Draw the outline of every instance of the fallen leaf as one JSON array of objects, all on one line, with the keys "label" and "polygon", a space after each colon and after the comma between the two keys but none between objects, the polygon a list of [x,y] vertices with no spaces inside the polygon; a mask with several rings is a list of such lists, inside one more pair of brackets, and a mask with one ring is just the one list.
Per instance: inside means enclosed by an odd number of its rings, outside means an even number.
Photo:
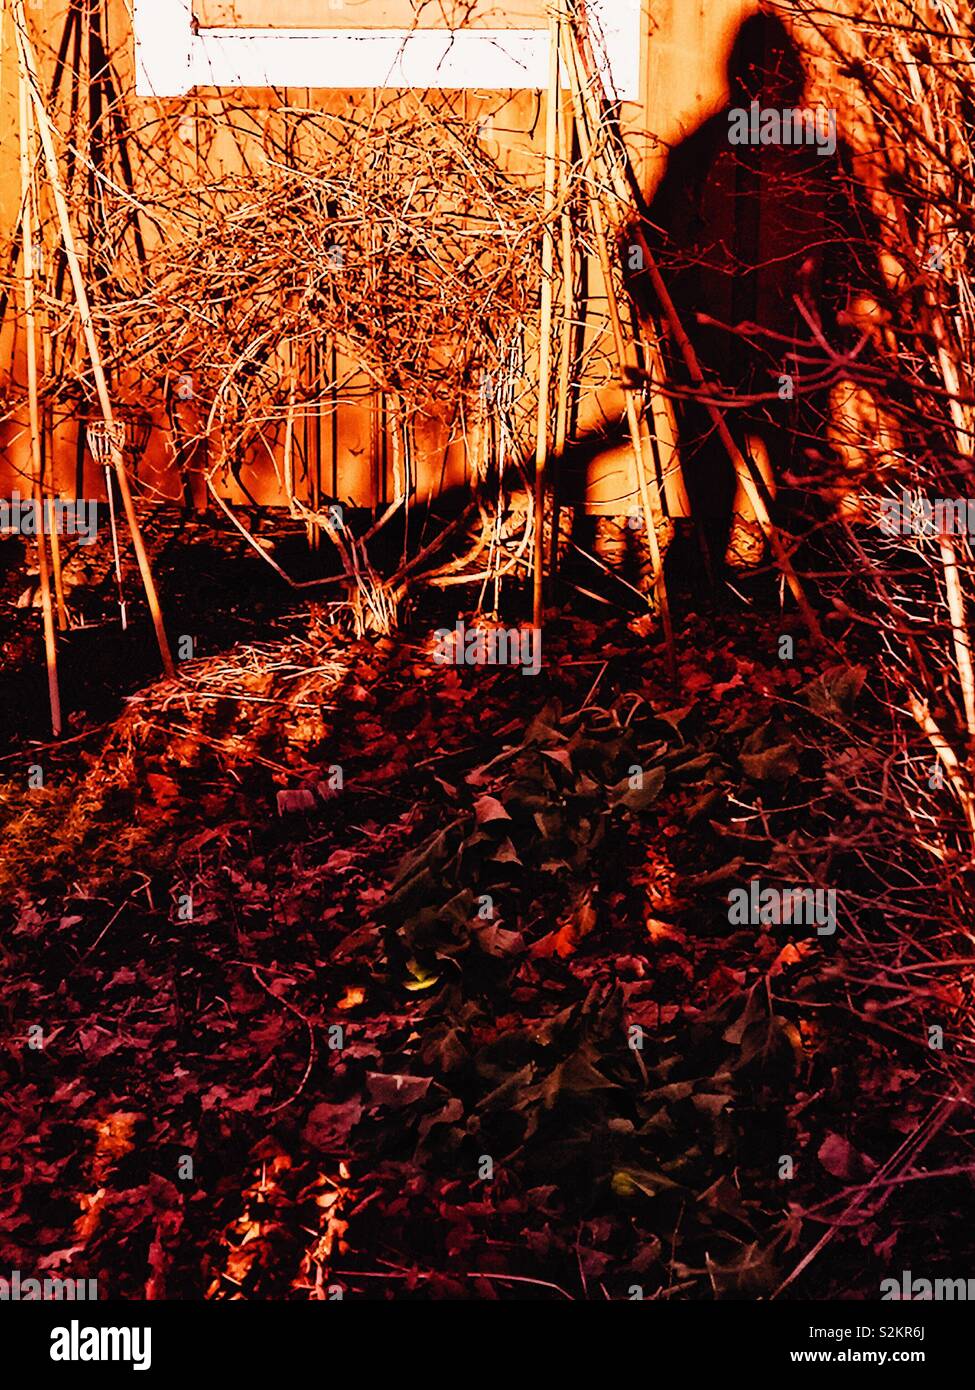
[{"label": "fallen leaf", "polygon": [[432,1082],[433,1077],[418,1077],[407,1074],[393,1074],[366,1072],[366,1083],[371,1103],[394,1108],[401,1108],[424,1098]]},{"label": "fallen leaf", "polygon": [[482,795],[474,804],[474,808],[477,824],[483,824],[499,820],[510,820],[510,817],[502,804],[495,797],[488,795]]},{"label": "fallen leaf", "polygon": [[300,789],[282,790],[277,791],[277,809],[279,815],[311,811],[315,809],[316,803],[313,793],[305,788]]}]

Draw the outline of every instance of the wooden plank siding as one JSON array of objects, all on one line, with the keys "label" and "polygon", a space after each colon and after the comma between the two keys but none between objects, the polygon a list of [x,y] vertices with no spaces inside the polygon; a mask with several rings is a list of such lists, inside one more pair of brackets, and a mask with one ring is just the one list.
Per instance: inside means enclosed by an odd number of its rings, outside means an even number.
[{"label": "wooden plank siding", "polygon": [[545,0],[449,0],[385,0],[290,0],[285,4],[276,4],[267,0],[194,0],[193,13],[202,27],[306,29],[327,28],[390,29],[478,27],[489,28],[546,28],[547,8]]},{"label": "wooden plank siding", "polygon": [[[668,148],[721,106],[726,97],[723,63],[739,24],[757,9],[757,0],[644,0],[641,58],[642,100],[623,105],[622,121],[641,179],[649,193],[662,173]],[[167,143],[167,159],[179,161],[188,196],[202,171],[237,171],[246,152],[260,153],[260,138],[219,129],[228,94],[199,88],[182,98],[137,98],[134,94],[134,62],[127,0],[105,0],[107,24],[132,126]],[[361,394],[344,389],[334,420],[329,412],[307,428],[310,449],[320,440],[322,487],[330,493],[334,477],[340,497],[375,506],[392,493],[388,451],[382,440],[382,413],[363,379]],[[412,0],[366,0],[332,9],[328,0],[196,0],[196,17],[206,25],[409,27],[418,11]],[[492,133],[502,159],[542,174],[543,102],[537,92],[452,94],[473,122],[492,112]],[[0,57],[0,224],[5,244],[13,231],[18,213],[16,124],[17,84],[14,38],[9,13],[3,23]],[[282,102],[339,111],[353,102],[369,106],[376,98],[367,92],[288,90],[275,92],[256,88],[232,93],[232,104],[265,118]],[[426,434],[417,483],[418,497],[425,499],[431,487],[462,483],[466,476],[463,451],[455,446],[444,455],[444,443],[433,422]],[[27,6],[47,82],[67,13],[67,0],[36,0]],[[545,23],[545,0],[478,0],[472,13],[485,26],[539,27]],[[28,452],[24,425],[16,424],[0,431],[0,496],[23,484]],[[180,489],[169,465],[169,442],[161,410],[155,435],[140,476],[163,496],[177,498]],[[56,420],[52,444],[57,490],[67,495],[75,490],[76,428],[70,416]],[[0,386],[23,383],[22,350],[9,315],[0,340]],[[248,487],[261,502],[281,501],[271,464],[256,458],[247,473]],[[611,390],[594,392],[584,403],[579,424],[586,429],[617,409],[618,399]],[[137,188],[150,188],[157,173],[158,147],[135,170]],[[588,500],[595,510],[612,510],[612,497],[595,489]],[[422,6],[418,22],[433,25],[442,3]],[[353,371],[356,364],[339,358],[339,376]],[[97,480],[90,466],[85,483],[97,495]],[[612,494],[619,486],[618,478],[603,487]],[[591,294],[599,296],[598,276],[593,278]],[[470,8],[468,0],[445,10]]]}]

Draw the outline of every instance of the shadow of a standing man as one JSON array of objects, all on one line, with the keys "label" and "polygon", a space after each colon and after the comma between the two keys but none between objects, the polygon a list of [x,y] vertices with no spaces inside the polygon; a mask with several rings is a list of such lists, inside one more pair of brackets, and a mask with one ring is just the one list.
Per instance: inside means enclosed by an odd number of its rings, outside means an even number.
[{"label": "shadow of a standing man", "polygon": [[[761,12],[740,26],[728,59],[729,104],[674,147],[649,210],[646,231],[679,314],[692,339],[707,377],[736,402],[725,414],[738,446],[754,461],[774,498],[776,477],[792,465],[804,442],[820,437],[829,402],[803,391],[789,349],[809,341],[810,332],[796,299],[831,341],[844,341],[842,312],[864,278],[876,293],[876,239],[852,178],[849,148],[839,139],[835,110],[805,106],[806,76],[799,49],[779,19]],[[709,415],[698,401],[688,400],[680,411],[681,449],[691,504],[712,550],[724,548],[726,563],[733,569],[751,568],[761,560],[765,544],[753,510],[715,434]],[[646,276],[638,272],[630,276],[630,290],[647,314],[658,314]],[[690,385],[676,351],[668,353],[675,382]]]}]

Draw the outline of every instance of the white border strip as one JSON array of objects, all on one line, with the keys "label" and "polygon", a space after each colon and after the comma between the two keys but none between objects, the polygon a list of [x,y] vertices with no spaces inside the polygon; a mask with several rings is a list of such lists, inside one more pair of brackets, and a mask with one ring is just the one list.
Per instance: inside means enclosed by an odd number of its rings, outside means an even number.
[{"label": "white border strip", "polygon": [[[194,87],[297,87],[346,89],[397,87],[496,90],[545,88],[548,79],[549,37],[546,29],[376,30],[323,30],[202,29],[194,33],[191,0],[134,0],[136,95],[166,97],[187,95]],[[641,0],[587,0],[593,31],[600,36],[600,66],[611,89],[620,100],[639,100],[640,73]]]}]

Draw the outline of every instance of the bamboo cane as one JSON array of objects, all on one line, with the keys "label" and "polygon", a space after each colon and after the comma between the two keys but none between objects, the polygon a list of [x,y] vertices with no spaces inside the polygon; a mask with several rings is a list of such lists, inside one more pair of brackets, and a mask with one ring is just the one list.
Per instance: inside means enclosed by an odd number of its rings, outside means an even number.
[{"label": "bamboo cane", "polygon": [[[818,621],[809,604],[798,576],[783,546],[777,529],[771,519],[766,485],[755,462],[740,450],[734,441],[721,410],[711,401],[704,399],[704,404],[738,479],[742,484],[779,568],[796,602],[804,622],[818,644],[825,645],[825,639]],[[702,392],[706,391],[706,381],[696,353],[685,331],[641,230],[637,234],[641,241],[654,290],[670,324],[694,385]]]},{"label": "bamboo cane", "polygon": [[[574,254],[572,232],[572,218],[568,200],[574,133],[571,95],[565,100],[560,95],[558,128],[560,170],[559,191],[562,208],[560,223],[561,272],[562,288],[560,358],[556,397],[556,419],[552,463],[560,473],[565,453],[569,423],[569,398],[574,336]],[[560,479],[557,473],[552,484],[552,530],[548,571],[553,575],[557,574],[560,521]]]},{"label": "bamboo cane", "polygon": [[110,532],[112,541],[113,561],[116,582],[117,600],[120,612],[121,629],[127,631],[127,607],[123,582],[114,496],[112,484],[112,467],[110,463],[104,465],[105,488],[109,512]]},{"label": "bamboo cane", "polygon": [[[59,629],[64,632],[69,628],[69,622],[65,595],[59,531],[55,524],[51,530],[51,544],[53,577]],[[49,431],[46,412],[40,412],[41,435],[41,464],[42,486],[48,474],[48,464],[50,460],[51,493],[52,501],[56,501],[56,476],[54,462],[53,423]],[[50,338],[41,322],[40,332],[43,379],[50,379],[52,372],[52,354]],[[31,127],[29,143],[33,157],[33,131]],[[43,275],[43,269],[35,258],[35,269]],[[31,182],[31,197],[35,198],[33,176]]]},{"label": "bamboo cane", "polygon": [[[656,461],[659,468],[658,485],[662,512],[666,514],[671,497],[684,514],[689,513],[689,504],[679,451],[676,415],[672,401],[661,389],[666,379],[664,360],[657,332],[653,324],[644,322],[641,326],[643,333],[649,336],[649,341],[641,341],[640,350],[649,360],[650,370],[648,374],[651,386],[649,394],[651,450],[656,445]],[[629,209],[631,201],[627,183],[614,160],[602,152],[601,156],[609,174],[618,204]],[[589,75],[585,64],[577,51],[577,59],[580,63],[580,80],[586,99],[587,114],[593,119],[592,132],[598,130],[602,123],[593,92],[588,83],[582,84],[582,77]],[[594,68],[587,40],[579,45],[590,60],[589,68]],[[579,36],[574,27],[570,26],[573,35]]]},{"label": "bamboo cane", "polygon": [[[306,472],[308,480],[311,510],[316,518],[321,510],[321,483],[319,462],[317,454],[313,468],[310,444],[310,429],[309,402],[311,394],[311,380],[313,373],[311,357],[312,348],[309,346],[307,353],[303,347],[297,349],[301,365],[296,372],[302,383],[304,403],[302,426],[302,438]],[[321,543],[321,527],[316,519],[311,524],[310,537],[310,548],[314,551],[319,551]],[[292,343],[292,355],[296,350]]]},{"label": "bamboo cane", "polygon": [[953,634],[953,642],[966,719],[970,759],[975,753],[975,679],[962,585],[954,545],[943,531],[939,538],[939,547],[944,573],[950,620]]},{"label": "bamboo cane", "polygon": [[944,768],[951,786],[963,811],[969,829],[975,842],[975,802],[966,782],[962,766],[940,728],[931,715],[927,701],[922,699],[908,687],[907,692],[908,705],[918,725],[928,738],[934,751]]},{"label": "bamboo cane", "polygon": [[546,480],[545,472],[549,446],[549,429],[554,260],[554,237],[552,225],[555,209],[556,164],[558,127],[561,14],[552,13],[549,20],[550,57],[547,90],[543,208],[544,212],[540,317],[539,370],[534,491],[535,513],[533,584],[533,625],[539,629],[542,623],[544,590],[544,525]]},{"label": "bamboo cane", "polygon": [[[100,405],[106,426],[111,430],[114,424],[114,416],[86,289],[77,253],[66,200],[58,168],[49,119],[40,93],[35,55],[28,31],[23,0],[14,0],[18,47],[27,76],[30,95],[36,116],[47,174],[56,209],[80,318]],[[175,669],[165,630],[153,576],[141,534],[125,470],[122,449],[113,448],[113,458],[118,484],[166,676],[174,676]]]},{"label": "bamboo cane", "polygon": [[284,486],[289,508],[289,513],[292,517],[297,514],[295,504],[293,444],[295,404],[297,385],[296,376],[292,365],[291,381],[285,428],[283,463]]},{"label": "bamboo cane", "polygon": [[[737,477],[741,481],[778,566],[795,599],[801,615],[813,638],[821,645],[825,645],[825,638],[770,516],[767,489],[756,464],[741,451],[735,443],[721,411],[712,401],[704,398],[703,402]],[[694,385],[704,394],[706,381],[695,351],[685,331],[642,229],[635,232],[655,294],[670,325]],[[617,161],[603,158],[601,162],[612,186],[619,205],[629,209],[632,203],[631,189]],[[600,118],[594,95],[576,73],[576,84],[584,110],[597,130]],[[576,42],[578,36],[575,26],[570,23],[566,28],[571,32],[573,57],[577,57]]]},{"label": "bamboo cane", "polygon": [[18,65],[20,178],[22,206],[23,285],[25,308],[30,433],[35,530],[38,552],[46,662],[53,736],[59,738],[62,731],[62,723],[53,614],[45,537],[45,514],[42,484],[37,372],[33,250],[34,207],[31,166],[29,110],[26,66],[21,60]]},{"label": "bamboo cane", "polygon": [[[656,596],[660,612],[671,674],[676,676],[676,661],[672,622],[655,522],[657,514],[651,500],[641,424],[633,396],[632,372],[636,365],[624,332],[608,246],[603,206],[592,177],[587,176],[585,182],[596,245],[604,282],[610,321],[615,346],[620,384],[623,390],[628,428],[635,459]],[[573,98],[581,150],[587,173],[596,174],[603,161],[600,152],[596,150],[588,125],[588,113],[570,24],[563,27],[563,47]]]},{"label": "bamboo cane", "polygon": [[[55,523],[50,530],[51,554],[55,601],[59,629],[64,632],[70,627],[65,595],[59,531],[54,510]],[[52,504],[56,502],[56,479],[53,460],[53,428],[50,432],[50,447],[47,415],[38,407],[40,430],[40,452],[42,493],[46,489],[50,463],[50,491]],[[41,371],[44,380],[50,379],[52,372],[52,356],[50,338],[43,325],[43,311],[37,311],[34,277],[32,273],[31,280],[31,291],[34,302],[34,342],[39,335],[42,353]],[[29,193],[34,206],[34,222],[37,223],[36,199],[33,172],[34,146],[33,130],[28,103],[28,142],[32,168]],[[44,274],[39,255],[35,253],[33,260],[33,272]],[[33,226],[31,236],[33,245]]]},{"label": "bamboo cane", "polygon": [[[55,597],[58,616],[58,626],[61,631],[67,631],[69,622],[65,595],[59,531],[56,524],[51,527],[51,544]],[[46,422],[42,414],[41,421],[41,441],[42,484],[47,472],[47,461],[50,460],[52,486],[50,490],[52,501],[56,501],[53,441],[53,428],[51,434],[51,445],[49,451],[45,445],[48,435]],[[45,378],[49,377],[51,368],[49,347],[42,330],[42,342],[45,346],[44,359],[44,372]]]},{"label": "bamboo cane", "polygon": [[[659,389],[650,395],[650,416],[653,426],[653,437],[662,456],[665,450],[671,461],[660,460],[661,483],[666,494],[672,486],[677,503],[686,507],[687,497],[677,440],[677,423],[673,403]],[[604,125],[594,87],[599,79],[590,84],[589,74],[595,67],[588,41],[582,37],[572,22],[567,19],[566,24],[571,40],[579,44],[573,49],[578,67],[579,88],[591,128],[589,132],[593,144],[595,135]],[[618,208],[625,211],[627,218],[631,215],[633,200],[628,182],[616,159],[610,157],[606,147],[600,146],[598,157],[612,186]],[[651,366],[650,379],[662,385],[667,376],[657,331],[652,323],[642,323],[643,332],[649,335],[649,342],[641,342],[641,350],[649,357]],[[619,226],[619,216],[612,220]]]},{"label": "bamboo cane", "polygon": [[[943,530],[939,537],[939,549],[943,567],[956,662],[965,711],[970,763],[975,755],[975,679],[963,592],[954,544]],[[975,448],[969,410],[962,403],[962,385],[954,358],[948,350],[949,332],[929,278],[925,277],[923,291],[937,347],[937,360],[948,395],[950,413],[955,431],[957,449],[960,457],[971,458]],[[898,45],[930,146],[937,147],[937,140],[930,105],[925,96],[919,70],[904,39],[899,39]],[[903,220],[903,204],[899,202],[898,212]]]}]

